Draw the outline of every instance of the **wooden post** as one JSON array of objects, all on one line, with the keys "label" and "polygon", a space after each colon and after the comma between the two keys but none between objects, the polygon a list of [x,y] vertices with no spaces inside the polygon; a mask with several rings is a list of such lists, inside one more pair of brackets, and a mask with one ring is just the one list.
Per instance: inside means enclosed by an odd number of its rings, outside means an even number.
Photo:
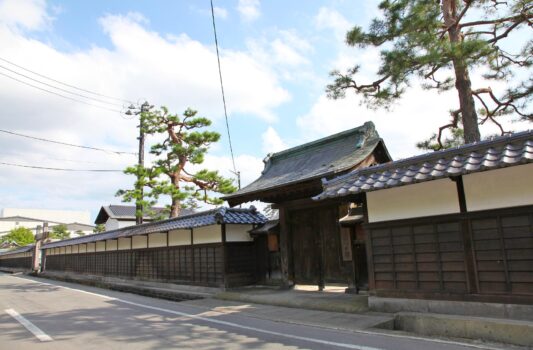
[{"label": "wooden post", "polygon": [[469,293],[473,294],[477,294],[479,290],[479,285],[477,276],[475,256],[472,238],[470,223],[466,215],[468,212],[462,176],[451,178],[456,184],[457,191],[461,215],[462,213],[461,223],[461,229],[463,237],[464,250],[465,254],[465,266],[467,278],[467,284]]},{"label": "wooden post", "polygon": [[224,287],[225,289],[229,287],[228,278],[227,279],[228,271],[228,257],[226,239],[226,226],[225,224],[221,224],[222,243],[223,253],[223,267],[224,265],[223,272],[223,281]]},{"label": "wooden post", "polygon": [[191,227],[190,231],[191,243],[191,281],[194,282],[195,280],[195,262],[194,245],[193,230]]},{"label": "wooden post", "polygon": [[287,214],[287,209],[281,205],[279,208],[279,217],[280,231],[279,235],[280,239],[279,243],[280,245],[280,258],[281,266],[280,266],[282,278],[282,286],[286,288],[291,288],[294,284],[291,279],[292,271],[290,270],[290,266],[289,259],[290,261],[289,253],[290,249],[289,226]]}]

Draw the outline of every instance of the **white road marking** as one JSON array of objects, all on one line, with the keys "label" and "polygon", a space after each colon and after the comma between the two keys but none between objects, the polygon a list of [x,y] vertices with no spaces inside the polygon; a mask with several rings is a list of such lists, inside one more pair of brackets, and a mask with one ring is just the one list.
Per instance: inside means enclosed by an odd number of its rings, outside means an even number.
[{"label": "white road marking", "polygon": [[42,342],[53,341],[53,339],[32,323],[22,316],[16,311],[13,309],[8,309],[4,311],[11,316],[16,320],[35,336],[37,338]]},{"label": "white road marking", "polygon": [[[251,327],[229,322],[204,317],[177,311],[169,310],[148,305],[141,304],[118,298],[110,297],[102,294],[90,292],[78,289],[45,282],[36,281],[29,279],[8,275],[9,277],[21,279],[35,283],[58,287],[65,289],[100,297],[109,300],[121,302],[139,307],[190,318],[212,323],[224,325],[236,328],[244,329],[266,334],[321,344],[357,350],[385,350],[383,349],[343,343],[332,342],[319,339],[303,337]],[[364,330],[354,330],[353,333],[357,333],[378,336],[402,338],[428,342],[462,346],[479,349],[492,350],[502,350],[503,348],[486,345],[482,345],[439,339],[431,339],[409,335],[395,334],[390,334],[382,332],[376,332]]]}]

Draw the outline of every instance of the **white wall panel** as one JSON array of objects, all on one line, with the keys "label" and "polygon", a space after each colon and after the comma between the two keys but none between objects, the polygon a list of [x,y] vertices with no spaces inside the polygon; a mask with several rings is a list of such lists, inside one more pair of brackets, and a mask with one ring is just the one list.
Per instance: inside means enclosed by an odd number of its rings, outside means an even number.
[{"label": "white wall panel", "polygon": [[375,222],[431,216],[455,213],[460,213],[456,183],[448,179],[442,179],[433,181],[426,182],[370,192],[367,193],[367,198],[369,222]]}]

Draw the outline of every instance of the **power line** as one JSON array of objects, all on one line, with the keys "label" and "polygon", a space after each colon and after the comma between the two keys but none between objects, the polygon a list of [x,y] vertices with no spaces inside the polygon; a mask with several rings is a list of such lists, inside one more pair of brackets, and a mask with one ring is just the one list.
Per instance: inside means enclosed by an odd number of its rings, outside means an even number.
[{"label": "power line", "polygon": [[218,66],[220,82],[223,104],[224,108],[225,120],[228,138],[233,167],[234,173],[238,176],[240,184],[240,174],[236,168],[233,150],[232,145],[229,125],[227,111],[222,75],[221,68],[220,58],[218,46],[217,34],[216,30],[214,10],[213,2],[214,1],[210,0],[211,7],[212,21],[216,50]]},{"label": "power line", "polygon": [[19,164],[10,163],[4,162],[0,162],[0,165],[6,165],[10,166],[27,168],[45,170],[59,171],[78,172],[123,172],[123,170],[98,169],[78,169],[64,168],[44,167],[38,166],[34,166]]},{"label": "power line", "polygon": [[118,101],[124,102],[129,104],[133,104],[134,103],[130,101],[125,99],[119,98],[114,97],[99,93],[85,89],[66,83],[63,82],[42,74],[36,72],[24,67],[17,64],[4,58],[0,57],[0,61],[1,60],[14,66],[24,70],[33,74],[39,76],[43,78],[48,79],[57,83],[71,88],[98,96]]},{"label": "power line", "polygon": [[87,96],[82,94],[70,91],[42,81],[31,77],[11,69],[4,66],[0,65],[0,69],[1,68],[10,72],[18,75],[30,80],[63,92],[77,96],[91,100],[101,103],[106,104],[117,107],[117,106],[122,107],[122,105],[120,105],[114,102],[111,102],[92,97]]},{"label": "power line", "polygon": [[0,75],[4,76],[11,79],[34,88],[45,92],[50,93],[63,98],[81,103],[94,107],[100,108],[106,110],[119,113],[123,112],[115,109],[111,109],[106,107],[93,104],[86,101],[63,95],[59,93],[45,89],[41,87],[36,86],[32,84],[16,78],[1,72],[0,71]]},{"label": "power line", "polygon": [[[109,162],[98,162],[79,160],[61,158],[51,157],[47,155],[43,155],[43,158],[39,158],[42,159],[53,160],[58,161],[85,164],[107,165],[111,165],[111,163]],[[25,156],[29,155],[27,153],[19,152],[15,152],[9,151],[11,152],[0,152],[0,155],[9,156]]]},{"label": "power line", "polygon": [[28,135],[18,133],[6,130],[0,129],[0,132],[21,137],[52,143],[67,146],[80,148],[99,151],[110,153],[120,154],[137,155],[135,152],[119,151],[87,146],[72,144],[64,142],[47,139]]}]

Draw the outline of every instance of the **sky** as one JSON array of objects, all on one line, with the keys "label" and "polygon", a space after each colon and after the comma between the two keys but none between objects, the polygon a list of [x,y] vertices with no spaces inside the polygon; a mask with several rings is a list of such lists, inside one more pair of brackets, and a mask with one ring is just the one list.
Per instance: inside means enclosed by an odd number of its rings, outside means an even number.
[{"label": "sky", "polygon": [[[157,0],[95,0],[91,1],[57,0],[0,0],[0,129],[69,143],[127,152],[137,152],[137,120],[124,114],[129,101],[139,104],[146,100],[157,107],[166,105],[173,113],[180,113],[190,107],[213,121],[213,129],[222,135],[221,141],[211,147],[204,165],[230,177],[232,167],[225,125],[209,1]],[[426,138],[449,120],[449,111],[457,106],[456,91],[439,94],[422,90],[417,83],[391,110],[369,110],[352,94],[340,101],[326,98],[325,87],[331,80],[328,73],[335,69],[345,69],[357,63],[362,64],[361,77],[371,79],[379,64],[379,51],[347,47],[344,42],[345,33],[354,25],[366,27],[377,13],[377,1],[320,0],[306,1],[214,0],[217,31],[230,128],[237,169],[241,172],[243,186],[259,177],[267,154],[361,125],[372,120],[394,160],[422,153],[415,146],[416,142]],[[0,207],[88,210],[95,216],[101,206],[121,203],[115,194],[118,189],[131,188],[134,179],[119,172],[63,172],[14,167],[0,164]],[[61,146],[0,133],[0,162],[59,168],[120,170],[136,162],[135,156]],[[11,63],[64,83],[106,96],[91,95],[90,100],[27,79],[22,74],[86,96],[86,92],[69,88],[31,74]],[[511,131],[526,128],[522,123],[504,123]],[[495,129],[488,126],[481,129],[483,134],[495,133]],[[35,85],[41,89],[29,86],[21,81]]]}]

